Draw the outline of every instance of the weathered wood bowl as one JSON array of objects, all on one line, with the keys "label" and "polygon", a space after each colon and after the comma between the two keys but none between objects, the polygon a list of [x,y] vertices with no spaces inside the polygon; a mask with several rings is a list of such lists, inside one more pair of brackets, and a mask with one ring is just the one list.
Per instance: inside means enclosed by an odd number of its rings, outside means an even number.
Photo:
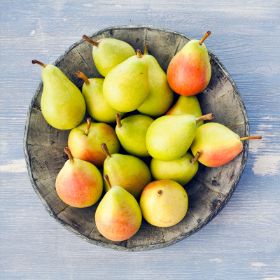
[{"label": "weathered wood bowl", "polygon": [[[230,198],[239,180],[245,165],[247,157],[248,147],[245,142],[244,151],[233,161],[224,167],[211,169],[201,166],[197,175],[186,187],[189,195],[190,207],[186,216],[182,222],[170,228],[159,228],[149,225],[144,221],[138,233],[128,241],[122,242],[111,242],[100,235],[94,222],[94,214],[96,206],[84,209],[78,209],[67,206],[58,198],[55,189],[55,179],[66,159],[62,149],[66,146],[69,131],[59,131],[49,126],[43,118],[40,108],[40,101],[42,90],[42,82],[38,88],[31,103],[27,118],[24,138],[25,154],[28,170],[32,185],[48,211],[54,218],[67,228],[81,237],[94,244],[120,250],[137,251],[163,247],[179,241],[197,231],[209,222],[220,211]],[[244,105],[233,81],[223,66],[215,56],[211,54],[212,77],[209,85],[205,92],[199,95],[203,113],[213,112],[215,116],[215,121],[224,124],[240,135],[248,135],[249,129],[247,117]],[[114,37],[128,42],[135,48],[143,49],[144,42],[148,44],[150,53],[157,58],[162,67],[166,70],[170,60],[174,55],[189,39],[184,35],[174,32],[147,27],[115,27],[102,30],[92,35],[94,39],[106,37]],[[73,75],[77,70],[81,70],[91,77],[100,76],[93,65],[91,53],[91,47],[87,42],[79,41],[71,46],[55,63],[74,83],[81,87],[81,82]]]}]

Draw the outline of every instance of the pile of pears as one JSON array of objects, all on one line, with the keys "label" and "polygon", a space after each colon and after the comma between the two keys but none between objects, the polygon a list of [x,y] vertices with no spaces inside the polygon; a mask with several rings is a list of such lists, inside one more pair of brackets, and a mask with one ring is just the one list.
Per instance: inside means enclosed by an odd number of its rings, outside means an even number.
[{"label": "pile of pears", "polygon": [[132,46],[125,42],[114,38],[103,38],[96,41],[84,34],[83,39],[92,45],[92,57],[96,68],[104,78],[89,77],[79,70],[74,74],[84,82],[81,90],[56,66],[33,60],[32,63],[42,66],[43,91],[41,101],[41,111],[47,123],[58,130],[70,130],[67,146],[64,151],[69,157],[57,176],[55,186],[57,194],[62,201],[72,207],[83,208],[99,203],[93,219],[100,234],[112,241],[124,241],[136,234],[142,223],[142,216],[149,224],[159,227],[171,227],[180,222],[188,212],[188,195],[185,188],[187,183],[196,175],[200,163],[208,167],[218,167],[228,163],[236,157],[243,149],[242,140],[261,138],[257,136],[240,137],[224,125],[213,122],[203,123],[213,119],[213,113],[203,115],[196,94],[201,93],[207,86],[211,77],[211,66],[209,56],[204,41],[212,32],[207,31],[201,40],[191,40],[172,58],[166,74],[157,61],[155,57],[149,54],[146,45],[143,53],[139,50],[135,51]]}]

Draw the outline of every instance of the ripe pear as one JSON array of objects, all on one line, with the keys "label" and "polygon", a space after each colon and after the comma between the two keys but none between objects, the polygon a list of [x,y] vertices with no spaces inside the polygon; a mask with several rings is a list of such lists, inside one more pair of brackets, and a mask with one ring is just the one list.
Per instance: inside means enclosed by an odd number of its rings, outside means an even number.
[{"label": "ripe pear", "polygon": [[183,156],[187,151],[192,143],[193,139],[194,139],[197,127],[197,122],[204,119],[208,119],[209,120],[213,118],[213,114],[208,114],[197,118],[192,115],[166,115],[161,117],[157,119],[152,123],[148,129],[146,136],[146,146],[149,153],[152,157],[161,160],[167,161],[177,159]]},{"label": "ripe pear", "polygon": [[60,199],[65,203],[73,207],[82,208],[91,206],[96,203],[99,199],[102,193],[103,187],[103,182],[102,177],[98,169],[92,164],[86,161],[74,158],[73,157],[69,149],[70,148],[64,148],[65,152],[69,158],[66,162],[63,167],[58,174],[55,183],[56,191]]},{"label": "ripe pear", "polygon": [[84,83],[82,89],[82,93],[85,99],[87,110],[90,116],[96,120],[100,122],[108,122],[106,123],[114,122],[117,111],[112,108],[108,103],[104,97],[103,92],[103,85],[104,79],[100,78],[88,78],[83,72],[79,71],[76,74],[79,78],[83,79]]},{"label": "ripe pear", "polygon": [[[167,115],[179,115],[188,114],[196,116],[194,117],[198,117],[202,116],[202,113],[200,105],[198,100],[196,96],[180,96],[177,101],[172,107],[166,114]],[[203,119],[196,124],[199,126],[203,124]]]},{"label": "ripe pear", "polygon": [[115,130],[119,140],[123,148],[129,153],[137,156],[144,157],[149,156],[146,146],[146,136],[147,130],[153,121],[153,119],[147,116],[143,115],[133,115],[122,119],[118,113],[117,116],[117,124]]},{"label": "ripe pear", "polygon": [[195,95],[203,91],[207,86],[210,80],[211,76],[211,68],[210,61],[207,49],[204,43],[203,43],[206,39],[211,33],[210,31],[207,31],[201,40],[192,40],[187,43],[172,59],[168,67],[167,73],[167,77],[169,85],[177,94],[188,96]]},{"label": "ripe pear", "polygon": [[168,84],[166,74],[158,63],[155,57],[149,54],[148,55],[147,46],[145,46],[145,51],[143,57],[143,61],[147,64],[148,70],[148,77],[150,92],[148,96],[138,109],[139,113],[146,114],[152,116],[158,116],[163,114],[167,111],[171,104],[173,100],[173,93]]},{"label": "ripe pear", "polygon": [[[108,175],[110,179],[112,185],[116,185],[121,186],[129,192],[136,197],[138,197],[147,183],[151,182],[151,175],[148,167],[143,161],[136,157],[129,155],[117,154],[110,154],[106,146],[106,144],[102,144],[102,147],[107,157],[104,162],[103,171],[104,175]],[[106,190],[110,189],[109,188],[108,184],[105,181]]]},{"label": "ripe pear", "polygon": [[151,172],[154,178],[158,180],[163,179],[168,179],[173,180],[177,182],[182,185],[186,184],[194,177],[198,170],[198,164],[197,159],[200,154],[198,153],[196,157],[193,157],[191,154],[187,153],[182,157],[174,160],[169,161],[165,161],[154,159],[151,160],[151,164],[150,166]]},{"label": "ripe pear", "polygon": [[39,64],[42,68],[43,91],[41,99],[41,110],[44,117],[48,124],[58,129],[65,130],[71,129],[75,127],[80,124],[84,117],[86,108],[84,99],[81,93],[77,87],[71,82],[61,70],[55,66],[50,64],[45,64],[37,60],[32,60],[32,64]]},{"label": "ripe pear", "polygon": [[[119,186],[113,185],[109,189],[99,204],[96,210],[95,215],[95,221],[98,231],[106,238],[112,241],[123,241],[128,239],[135,235],[139,229],[141,225],[142,220],[142,216],[141,211],[139,205],[134,197],[127,191],[123,188]],[[108,179],[106,180],[109,184]]]},{"label": "ripe pear", "polygon": [[187,193],[183,187],[175,181],[169,180],[158,180],[150,183],[145,187],[141,195],[140,201],[140,205],[142,212],[143,216],[147,222],[155,226],[160,227],[168,227],[173,226],[180,222],[185,216],[187,212],[188,208],[188,197]]},{"label": "ripe pear", "polygon": [[143,61],[143,57],[140,51],[137,51],[137,55],[134,55],[115,67],[105,78],[103,88],[104,95],[107,101],[111,107],[120,112],[129,112],[137,109],[144,101],[149,94],[148,69],[145,62]]},{"label": "ripe pear", "polygon": [[135,52],[131,45],[123,41],[117,39],[111,38],[103,38],[97,41],[94,40],[83,34],[83,39],[92,44],[92,52],[93,60],[98,71],[101,75],[105,77],[111,70],[119,64],[135,54]]},{"label": "ripe pear", "polygon": [[198,159],[199,162],[206,166],[211,167],[218,167],[226,164],[232,160],[243,150],[243,146],[242,141],[252,139],[261,139],[261,136],[250,136],[241,138],[235,133],[225,126],[218,123],[213,122],[202,125],[198,128],[191,149],[193,154],[200,152],[201,154]]},{"label": "ripe pear", "polygon": [[107,124],[103,123],[92,123],[90,118],[88,118],[86,123],[84,123],[73,129],[71,131],[68,138],[68,145],[74,157],[84,160],[89,161],[98,166],[102,166],[103,163],[106,157],[101,147],[101,143],[106,143],[108,149],[110,153],[118,153],[120,146],[119,141],[113,128]]}]

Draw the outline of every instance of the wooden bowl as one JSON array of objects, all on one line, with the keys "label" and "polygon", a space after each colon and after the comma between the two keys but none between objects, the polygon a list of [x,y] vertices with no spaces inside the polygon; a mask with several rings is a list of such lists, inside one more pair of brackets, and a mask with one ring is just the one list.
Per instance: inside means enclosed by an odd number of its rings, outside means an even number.
[{"label": "wooden bowl", "polygon": [[[201,166],[197,175],[186,187],[189,196],[190,206],[188,213],[182,222],[170,228],[159,228],[151,226],[144,221],[138,233],[129,240],[122,242],[111,242],[100,235],[94,222],[94,213],[97,206],[84,209],[78,209],[67,206],[58,198],[55,189],[55,179],[66,159],[62,149],[66,146],[69,131],[59,131],[49,126],[43,118],[40,108],[40,101],[42,90],[42,83],[40,83],[31,103],[26,122],[24,141],[25,147],[25,156],[29,174],[32,185],[48,211],[53,217],[68,229],[93,244],[120,250],[137,251],[164,247],[179,241],[197,231],[209,222],[220,211],[230,198],[242,174],[247,158],[248,147],[245,143],[243,152],[234,160],[227,165],[219,168],[207,168]],[[234,83],[227,71],[214,55],[210,52],[212,71],[212,76],[209,86],[199,97],[201,106],[204,113],[214,112],[215,121],[224,124],[241,136],[248,135],[249,129],[246,110]],[[95,40],[105,37],[114,37],[128,42],[135,48],[143,49],[144,43],[148,44],[150,53],[156,57],[165,71],[171,59],[175,54],[189,40],[184,34],[148,27],[129,27],[115,27],[102,30],[92,35]],[[81,40],[70,47],[55,63],[75,84],[81,87],[81,82],[75,77],[74,73],[79,70],[83,71],[90,77],[96,77],[100,76],[93,65],[91,47],[88,43]]]}]

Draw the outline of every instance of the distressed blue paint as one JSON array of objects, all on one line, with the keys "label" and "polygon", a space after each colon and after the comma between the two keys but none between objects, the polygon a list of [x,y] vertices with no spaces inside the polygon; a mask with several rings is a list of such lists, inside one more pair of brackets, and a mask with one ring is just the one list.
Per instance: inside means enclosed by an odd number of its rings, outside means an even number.
[{"label": "distressed blue paint", "polygon": [[[0,42],[1,77],[0,82],[0,131],[1,135],[0,154],[0,279],[156,279],[160,277],[166,279],[280,279],[280,193],[279,189],[280,173],[280,130],[279,99],[280,85],[279,81],[280,67],[279,35],[280,27],[280,5],[278,0],[264,1],[169,1],[122,1],[118,3],[108,0],[87,2],[83,1],[1,1],[0,6],[1,15]],[[262,133],[265,137],[261,143],[251,145],[248,164],[236,191],[226,208],[208,225],[199,232],[187,239],[170,247],[153,251],[134,253],[117,252],[90,245],[64,229],[49,216],[34,193],[23,165],[22,138],[27,107],[40,79],[38,68],[31,65],[30,60],[36,58],[49,62],[54,61],[71,44],[79,39],[83,33],[89,34],[110,25],[145,24],[176,30],[197,38],[207,29],[212,30],[213,34],[206,44],[221,60],[232,75],[239,89],[247,107],[252,133]]]}]

